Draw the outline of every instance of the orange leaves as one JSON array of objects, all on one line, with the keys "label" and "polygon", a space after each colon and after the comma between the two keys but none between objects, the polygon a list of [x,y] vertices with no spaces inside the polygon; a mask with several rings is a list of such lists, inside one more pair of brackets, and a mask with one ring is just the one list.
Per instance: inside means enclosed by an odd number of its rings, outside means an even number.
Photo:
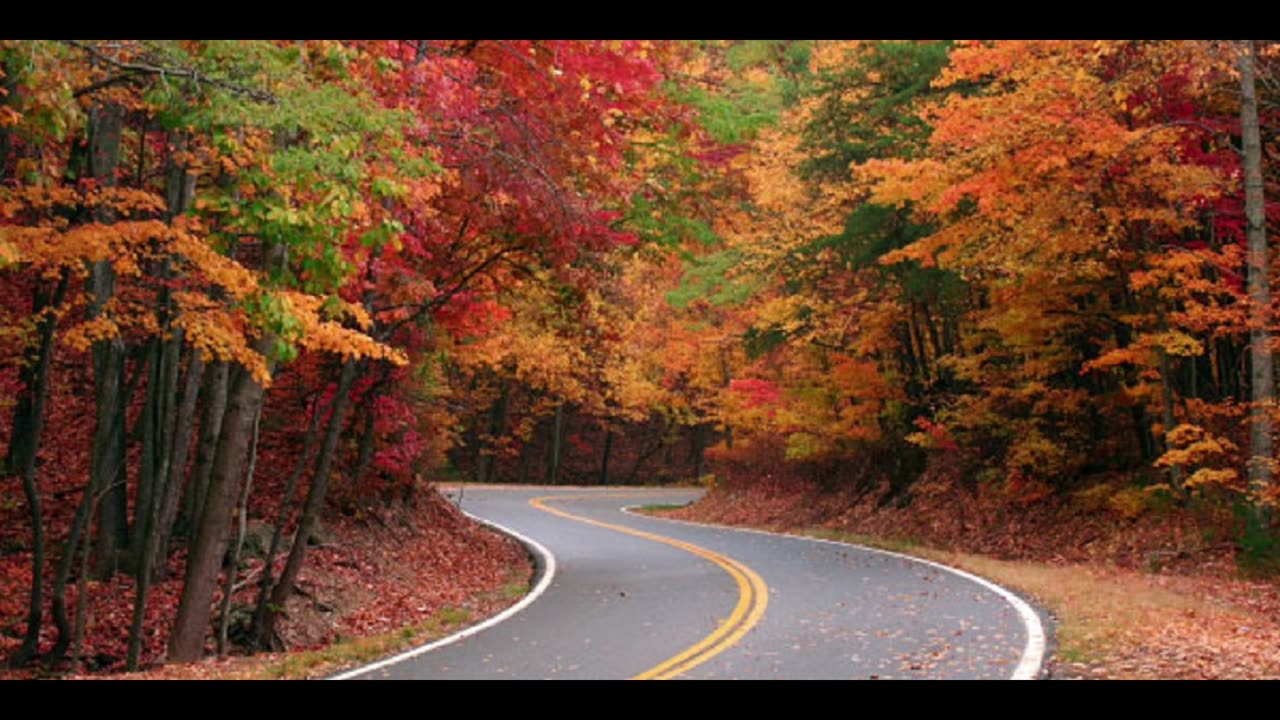
[{"label": "orange leaves", "polygon": [[310,350],[331,352],[348,359],[365,357],[386,360],[395,365],[404,366],[408,361],[403,351],[378,342],[363,333],[346,328],[341,323],[323,318],[322,307],[325,303],[324,298],[300,292],[287,290],[277,292],[285,311],[294,317],[297,323],[296,335],[288,339]]},{"label": "orange leaves", "polygon": [[[1197,425],[1182,424],[1166,433],[1165,440],[1171,447],[1155,461],[1157,468],[1168,468],[1173,465],[1201,465],[1230,460],[1239,449],[1234,443],[1225,438],[1214,436]],[[1221,472],[1214,477],[1224,478],[1229,476]]]},{"label": "orange leaves", "polygon": [[259,290],[259,284],[254,275],[238,263],[213,250],[206,240],[186,231],[179,229],[169,234],[173,252],[185,258],[191,263],[192,269],[227,292],[234,300],[242,300]]},{"label": "orange leaves", "polygon": [[185,332],[186,341],[199,350],[207,361],[214,359],[235,363],[246,369],[257,382],[265,387],[270,384],[271,376],[265,357],[253,350],[248,343],[245,320],[242,314],[231,311],[203,294],[197,293],[180,292],[174,294],[174,301],[178,309],[173,322],[174,327]]},{"label": "orange leaves", "polygon": [[1120,366],[1131,365],[1144,365],[1153,362],[1149,352],[1130,346],[1131,347],[1114,348],[1087,362],[1082,366],[1081,374],[1098,370],[1104,370]]},{"label": "orange leaves", "polygon": [[925,417],[919,417],[913,422],[920,430],[905,437],[908,442],[923,448],[955,451],[959,449],[955,441],[945,425],[933,421]]},{"label": "orange leaves", "polygon": [[7,105],[0,105],[0,127],[10,127],[18,124],[22,118],[22,114],[11,107]]},{"label": "orange leaves", "polygon": [[1225,438],[1214,435],[1197,425],[1181,424],[1169,431],[1165,436],[1169,449],[1154,462],[1155,467],[1171,467],[1180,466],[1197,468],[1184,482],[1187,489],[1211,485],[1239,488],[1240,474],[1232,467],[1211,467],[1234,462],[1239,449],[1236,444]]},{"label": "orange leaves", "polygon": [[78,351],[87,351],[94,342],[113,338],[119,336],[119,328],[116,322],[107,315],[102,315],[98,317],[81,323],[64,334],[63,341],[69,346]]},{"label": "orange leaves", "polygon": [[[886,203],[914,202],[922,209],[965,229],[965,243],[980,245],[997,259],[1020,247],[1005,238],[1034,237],[1039,262],[1071,262],[1081,254],[1096,252],[1115,240],[1108,228],[1128,223],[1145,223],[1177,233],[1191,221],[1175,207],[1179,202],[1213,195],[1223,181],[1208,169],[1178,162],[1176,148],[1184,133],[1178,128],[1131,127],[1111,96],[1099,92],[1101,70],[1087,43],[1021,41],[957,46],[939,85],[947,86],[960,81],[989,83],[984,92],[969,97],[953,96],[928,115],[934,127],[928,158],[913,161],[883,160],[869,162],[860,174],[876,183],[873,199]],[[963,266],[964,255],[952,258]],[[894,260],[912,257],[904,252]],[[962,211],[970,200],[972,211]]]},{"label": "orange leaves", "polygon": [[0,271],[11,265],[17,264],[21,258],[16,244],[4,240],[0,240]]}]

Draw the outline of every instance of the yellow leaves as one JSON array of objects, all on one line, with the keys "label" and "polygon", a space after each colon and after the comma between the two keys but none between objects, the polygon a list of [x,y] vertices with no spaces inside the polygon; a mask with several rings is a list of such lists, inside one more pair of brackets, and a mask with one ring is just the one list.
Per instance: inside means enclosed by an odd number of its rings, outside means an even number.
[{"label": "yellow leaves", "polygon": [[215,359],[235,363],[246,369],[256,381],[264,387],[269,386],[271,379],[266,358],[249,346],[246,336],[243,314],[232,312],[201,293],[179,292],[174,294],[174,301],[179,310],[174,320],[174,327],[185,331],[186,341],[201,352],[206,361]]},{"label": "yellow leaves", "polygon": [[1204,354],[1204,347],[1202,343],[1185,333],[1175,330],[1169,330],[1147,336],[1146,342],[1152,346],[1163,347],[1168,354],[1176,356],[1189,357],[1196,357]]},{"label": "yellow leaves", "polygon": [[372,319],[367,311],[362,305],[339,300],[339,310],[340,316],[344,315],[352,320],[360,330],[368,330],[372,325]]},{"label": "yellow leaves", "polygon": [[943,214],[951,212],[972,193],[973,186],[959,176],[943,161],[931,158],[925,158],[911,162],[895,159],[874,159],[854,169],[855,176],[860,182],[867,183],[871,189],[869,200],[875,203],[897,207],[912,203],[928,213]]},{"label": "yellow leaves", "polygon": [[796,295],[769,298],[756,310],[756,324],[768,327],[772,327],[790,335],[804,324],[798,317],[805,304],[804,298]]},{"label": "yellow leaves", "polygon": [[1126,487],[1116,491],[1108,497],[1106,503],[1108,508],[1128,520],[1136,519],[1150,508],[1154,499],[1162,493],[1166,493],[1171,490],[1170,485],[1163,483],[1158,483],[1144,487]]},{"label": "yellow leaves", "polygon": [[1184,482],[1184,486],[1189,489],[1212,485],[1217,486],[1233,487],[1238,483],[1240,476],[1236,470],[1229,468],[1201,468],[1192,473]]},{"label": "yellow leaves", "polygon": [[[292,316],[298,325],[297,338],[285,338],[309,350],[333,352],[346,359],[365,358],[383,359],[397,365],[405,365],[409,361],[403,351],[376,341],[364,333],[352,330],[335,321],[322,319],[322,308],[325,302],[324,298],[296,291],[279,291],[275,294],[281,302],[285,312]],[[367,322],[367,314],[361,314],[362,318]]]},{"label": "yellow leaves", "polygon": [[105,314],[86,321],[67,331],[63,336],[63,341],[70,347],[78,351],[87,351],[95,342],[113,338],[119,336],[119,326],[112,318]]},{"label": "yellow leaves", "polygon": [[243,300],[259,290],[259,285],[254,275],[238,263],[222,255],[209,246],[205,240],[182,230],[175,230],[169,235],[174,253],[184,257],[192,263],[194,269],[211,282],[220,286],[235,300]]},{"label": "yellow leaves", "polygon": [[21,258],[18,248],[13,244],[0,239],[0,271],[11,265],[17,264]]},{"label": "yellow leaves", "polygon": [[22,118],[22,114],[8,105],[0,106],[0,127],[10,127],[19,124]]},{"label": "yellow leaves", "polygon": [[[1197,466],[1230,463],[1239,451],[1239,447],[1229,440],[1211,434],[1202,427],[1188,424],[1182,424],[1169,431],[1165,437],[1170,449],[1154,462],[1155,467]],[[1233,468],[1208,466],[1197,469],[1183,482],[1188,489],[1211,485],[1234,487],[1240,478],[1238,471]]]}]

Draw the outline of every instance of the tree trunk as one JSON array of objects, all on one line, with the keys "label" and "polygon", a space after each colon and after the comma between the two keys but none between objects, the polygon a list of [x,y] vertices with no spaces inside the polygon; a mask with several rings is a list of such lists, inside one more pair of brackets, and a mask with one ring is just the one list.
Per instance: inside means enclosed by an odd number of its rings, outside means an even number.
[{"label": "tree trunk", "polygon": [[[5,55],[0,61],[0,90],[0,107],[16,105],[18,99],[17,90],[19,79],[19,63],[15,55]],[[7,124],[0,124],[0,183],[8,179],[7,166],[8,157],[11,145],[11,126]]]},{"label": "tree trunk", "polygon": [[[1168,440],[1169,435],[1175,427],[1174,402],[1172,384],[1172,369],[1168,354],[1164,347],[1158,345],[1157,350],[1160,366],[1161,378],[1164,446],[1166,453],[1172,449]],[[1175,464],[1170,467],[1172,484],[1176,493],[1183,493],[1183,468],[1181,464]]]},{"label": "tree trunk", "polygon": [[[313,405],[310,422],[304,438],[302,450],[287,481],[275,523],[270,544],[265,557],[251,631],[252,645],[255,649],[265,650],[269,649],[269,643],[264,643],[265,638],[262,633],[265,621],[273,578],[273,565],[283,540],[283,531],[289,515],[297,485],[309,462],[323,410],[317,397]],[[336,395],[329,405],[331,409],[337,400]]]},{"label": "tree trunk", "polygon": [[143,436],[142,455],[150,474],[150,492],[143,496],[141,482],[133,521],[134,531],[130,549],[134,559],[134,577],[137,581],[133,604],[133,620],[129,630],[129,645],[125,666],[129,670],[137,670],[142,646],[143,621],[146,617],[147,593],[151,591],[152,568],[159,553],[160,521],[166,496],[172,495],[168,486],[170,461],[173,453],[173,433],[175,409],[174,394],[178,386],[178,357],[182,343],[182,332],[178,332],[171,341],[158,341],[155,353],[155,369],[151,376],[156,385],[154,393],[148,386],[147,423],[150,427]]},{"label": "tree trunk", "polygon": [[[135,515],[130,542],[130,557],[137,583],[126,665],[129,670],[137,670],[141,648],[147,598],[157,555],[167,548],[169,521],[176,507],[177,490],[184,466],[176,473],[171,472],[175,457],[175,445],[183,445],[180,464],[185,466],[187,441],[194,404],[191,398],[195,384],[188,377],[183,400],[184,424],[179,428],[177,393],[184,332],[172,330],[173,310],[170,288],[163,284],[158,292],[157,315],[161,335],[153,341],[152,369],[144,406],[142,463],[135,505]],[[166,137],[173,150],[166,159],[166,215],[170,223],[185,211],[194,193],[194,176],[188,172],[184,160],[175,160],[186,148],[185,133],[178,131]],[[158,277],[163,281],[171,280],[173,274],[170,258],[164,257],[159,261]],[[189,370],[200,366],[198,351],[193,357]],[[185,435],[181,441],[176,440],[179,434]],[[141,183],[141,153],[139,179]]]},{"label": "tree trunk", "polygon": [[1251,519],[1256,528],[1265,528],[1269,520],[1265,505],[1260,499],[1271,487],[1273,452],[1271,413],[1275,404],[1274,373],[1269,331],[1270,313],[1269,269],[1262,169],[1262,152],[1255,81],[1255,41],[1241,41],[1240,63],[1241,91],[1241,112],[1246,228],[1248,247],[1248,289],[1251,302],[1250,337],[1251,397],[1249,488],[1255,499]]},{"label": "tree trunk", "polygon": [[179,500],[186,490],[187,468],[195,422],[195,415],[204,369],[203,354],[195,347],[191,349],[173,435],[173,441],[169,466],[169,475],[161,501],[156,540],[158,577],[164,577],[165,560],[169,555],[170,542],[179,509]]},{"label": "tree trunk", "polygon": [[253,434],[250,447],[246,481],[238,505],[238,520],[236,537],[231,556],[229,567],[226,572],[219,616],[216,651],[219,657],[225,657],[226,651],[231,603],[240,562],[244,539],[247,529],[247,507],[255,475],[261,414],[261,404],[253,422]]},{"label": "tree trunk", "polygon": [[[78,672],[83,670],[82,658],[86,623],[89,571],[89,562],[90,548],[86,545],[80,552],[80,570],[78,574],[76,611],[74,631],[70,635],[72,647],[72,672]],[[89,505],[90,509],[96,505],[96,498],[90,496]],[[86,544],[91,541],[90,533],[83,533]],[[70,548],[75,547],[69,544],[68,557],[74,554]],[[56,653],[54,657],[59,657],[62,653]],[[60,635],[63,633],[59,627]]]},{"label": "tree trunk", "polygon": [[285,567],[273,590],[262,630],[263,637],[268,637],[272,635],[276,618],[292,593],[294,584],[304,562],[308,542],[319,520],[338,443],[344,423],[351,389],[357,376],[358,360],[349,359],[344,361],[335,393],[334,406],[321,450],[318,459],[316,471],[304,505],[303,511]]},{"label": "tree trunk", "polygon": [[524,484],[528,481],[529,475],[530,448],[533,444],[533,440],[537,437],[537,429],[536,427],[529,442],[522,443],[518,456],[517,477],[516,482],[519,484]]},{"label": "tree trunk", "polygon": [[910,335],[916,349],[916,354],[919,362],[920,380],[922,390],[930,385],[931,381],[930,362],[923,332],[917,320],[918,302],[912,301],[909,306],[908,325]]},{"label": "tree trunk", "polygon": [[373,399],[366,399],[361,433],[358,445],[357,461],[352,471],[350,483],[353,488],[358,487],[361,478],[372,461],[375,438],[375,429],[376,415],[372,409]]},{"label": "tree trunk", "polygon": [[612,428],[606,428],[606,431],[602,456],[601,468],[599,482],[600,485],[608,485],[608,473],[610,456],[613,442],[613,435]]},{"label": "tree trunk", "polygon": [[37,346],[33,354],[28,347],[27,356],[32,361],[24,364],[21,374],[23,389],[14,412],[14,422],[5,465],[6,472],[16,472],[21,475],[31,523],[32,549],[32,579],[28,607],[27,628],[21,645],[10,658],[10,665],[14,667],[26,664],[37,655],[42,622],[43,594],[43,581],[45,554],[42,504],[35,478],[37,454],[44,423],[44,407],[47,401],[49,369],[52,354],[55,319],[52,312],[62,302],[68,283],[68,275],[64,272],[50,298],[39,279],[33,299],[33,314],[40,318],[37,324]]},{"label": "tree trunk", "polygon": [[[125,348],[119,336],[94,342],[92,346],[95,393],[95,427],[92,444],[91,485],[107,492],[99,521],[94,568],[98,577],[107,577],[114,571],[118,549],[127,542],[126,527],[125,449],[123,384]],[[88,173],[102,187],[115,187],[118,164],[124,114],[122,106],[113,104],[99,104],[90,109]],[[90,320],[106,313],[106,303],[114,296],[116,276],[110,260],[99,260],[92,265],[88,289],[91,300],[88,312]],[[93,217],[97,222],[110,223],[115,219],[111,209],[99,208]]]},{"label": "tree trunk", "polygon": [[480,471],[477,479],[482,482],[489,483],[493,482],[496,473],[497,457],[494,451],[495,440],[505,433],[509,399],[509,389],[504,381],[500,395],[489,412],[488,435],[480,455]]},{"label": "tree trunk", "polygon": [[195,465],[184,497],[182,514],[178,524],[183,534],[189,536],[193,533],[202,515],[226,408],[229,387],[230,367],[226,361],[216,360],[205,366],[200,395],[203,399]]},{"label": "tree trunk", "polygon": [[691,452],[694,465],[694,478],[695,482],[700,482],[703,475],[705,440],[706,426],[702,423],[697,423],[692,429]]},{"label": "tree trunk", "polygon": [[[204,505],[189,552],[182,593],[169,642],[168,660],[175,662],[193,662],[201,658],[220,566],[226,551],[228,539],[228,525],[247,458],[253,420],[263,399],[264,389],[246,369],[238,367],[232,373],[232,379]],[[275,335],[266,332],[255,344],[253,350],[266,357],[275,344]]]},{"label": "tree trunk", "polygon": [[943,355],[943,350],[939,336],[939,332],[936,324],[933,318],[927,301],[920,301],[920,307],[926,331],[932,347],[935,360]]},{"label": "tree trunk", "polygon": [[563,402],[556,406],[554,417],[551,429],[551,436],[548,477],[548,483],[552,485],[558,484],[561,458],[561,448],[563,424]]}]

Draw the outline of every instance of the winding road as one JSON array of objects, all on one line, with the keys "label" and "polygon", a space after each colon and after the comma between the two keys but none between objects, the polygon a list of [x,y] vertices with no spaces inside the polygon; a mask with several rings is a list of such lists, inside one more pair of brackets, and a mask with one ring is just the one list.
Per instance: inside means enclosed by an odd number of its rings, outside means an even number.
[{"label": "winding road", "polygon": [[624,512],[624,506],[688,503],[702,492],[696,489],[521,487],[467,486],[446,493],[467,512],[522,539],[538,561],[540,579],[530,595],[508,611],[461,634],[340,675],[336,679],[766,679],[1031,678],[1039,676],[1045,652],[1045,631],[1037,613],[1013,594],[975,576],[905,556],[826,541],[678,522]]}]

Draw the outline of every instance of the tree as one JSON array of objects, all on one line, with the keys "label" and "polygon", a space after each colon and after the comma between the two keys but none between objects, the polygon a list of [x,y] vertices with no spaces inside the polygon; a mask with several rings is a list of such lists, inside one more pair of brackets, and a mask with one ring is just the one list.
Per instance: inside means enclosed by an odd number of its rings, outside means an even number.
[{"label": "tree", "polygon": [[1251,389],[1249,487],[1255,498],[1255,509],[1252,522],[1260,528],[1265,526],[1269,515],[1262,500],[1270,488],[1272,480],[1273,448],[1271,416],[1275,402],[1275,383],[1270,332],[1271,318],[1269,314],[1271,306],[1269,279],[1270,264],[1268,252],[1257,91],[1255,85],[1255,41],[1242,41],[1239,50],[1240,92],[1240,111],[1242,134],[1246,231],[1248,250],[1248,290],[1251,303],[1250,330],[1250,385]]}]

